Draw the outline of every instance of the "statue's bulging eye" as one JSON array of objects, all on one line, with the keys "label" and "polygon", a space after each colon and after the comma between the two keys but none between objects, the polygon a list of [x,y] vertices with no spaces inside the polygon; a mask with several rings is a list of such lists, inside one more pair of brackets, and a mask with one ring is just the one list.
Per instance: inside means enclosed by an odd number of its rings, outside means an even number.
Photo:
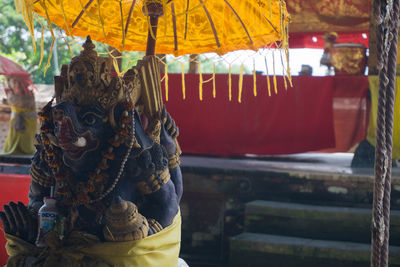
[{"label": "statue's bulging eye", "polygon": [[97,117],[92,114],[88,114],[83,117],[83,122],[84,120],[85,124],[90,125],[94,125],[97,121]]}]

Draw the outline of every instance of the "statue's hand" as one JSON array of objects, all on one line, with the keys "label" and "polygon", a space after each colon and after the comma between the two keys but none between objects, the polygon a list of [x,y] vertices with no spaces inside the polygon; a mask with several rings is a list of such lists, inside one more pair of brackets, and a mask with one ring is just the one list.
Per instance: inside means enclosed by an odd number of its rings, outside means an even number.
[{"label": "statue's hand", "polygon": [[179,134],[179,130],[174,121],[164,107],[162,113],[161,119],[162,121],[161,126],[160,141],[161,145],[163,145],[167,151],[168,155],[171,155],[176,153],[176,144],[174,140],[175,139],[176,139]]},{"label": "statue's hand", "polygon": [[5,233],[13,235],[18,237],[30,243],[34,243],[37,235],[37,219],[35,215],[31,212],[28,209],[22,202],[15,203],[10,201],[9,205],[4,205],[4,211],[0,211],[0,219],[4,228]]}]

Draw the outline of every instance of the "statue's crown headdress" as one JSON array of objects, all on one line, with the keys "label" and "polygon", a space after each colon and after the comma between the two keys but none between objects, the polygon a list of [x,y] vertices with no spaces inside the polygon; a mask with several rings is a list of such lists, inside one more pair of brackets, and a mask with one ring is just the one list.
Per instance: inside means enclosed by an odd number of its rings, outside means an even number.
[{"label": "statue's crown headdress", "polygon": [[108,111],[119,102],[127,98],[133,90],[137,90],[140,85],[140,79],[137,77],[138,73],[136,69],[132,69],[126,72],[123,77],[112,77],[111,74],[113,59],[109,57],[100,57],[94,49],[95,45],[91,41],[90,36],[88,36],[81,52],[79,56],[73,57],[69,65],[63,65],[61,71],[61,76],[54,76],[55,82],[55,96],[57,102],[68,102],[77,105],[99,105]]}]

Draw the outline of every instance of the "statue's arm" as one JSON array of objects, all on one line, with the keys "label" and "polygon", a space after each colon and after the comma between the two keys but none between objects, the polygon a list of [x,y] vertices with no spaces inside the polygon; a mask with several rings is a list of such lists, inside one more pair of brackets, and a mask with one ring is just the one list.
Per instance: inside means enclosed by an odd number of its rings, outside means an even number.
[{"label": "statue's arm", "polygon": [[168,165],[170,176],[175,188],[175,192],[177,196],[178,205],[182,196],[183,191],[182,174],[180,167],[180,155],[181,153],[177,138],[179,134],[179,130],[174,121],[164,107],[162,113],[162,122],[160,138],[160,142],[166,150],[168,157]]},{"label": "statue's arm", "polygon": [[[160,144],[154,143],[149,137],[143,128],[140,121],[135,119],[135,135],[138,141],[141,146],[140,150],[132,154],[127,165],[130,180],[134,182],[135,193],[130,196],[134,195],[138,197],[130,197],[126,194],[120,195],[126,199],[141,199],[139,206],[139,212],[145,216],[150,221],[156,220],[163,228],[171,224],[179,209],[179,203],[182,192],[182,175],[179,166],[179,156],[174,159],[174,156],[178,155],[175,141],[165,128],[163,124],[161,128]],[[121,182],[121,192],[126,191],[127,186],[123,186]]]}]

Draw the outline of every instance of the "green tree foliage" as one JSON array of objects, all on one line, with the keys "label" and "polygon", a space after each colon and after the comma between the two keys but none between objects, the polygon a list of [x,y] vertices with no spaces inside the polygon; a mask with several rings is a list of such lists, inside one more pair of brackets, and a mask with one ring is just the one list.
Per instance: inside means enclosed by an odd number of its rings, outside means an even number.
[{"label": "green tree foliage", "polygon": [[[189,62],[190,60],[189,55],[185,55],[178,60],[171,55],[167,55],[168,71],[170,73],[181,73],[181,62],[185,63],[184,64],[184,70],[187,74],[189,67]],[[213,60],[209,59],[205,55],[200,55],[199,59],[201,67],[201,72],[205,74],[208,73],[213,73],[214,67]],[[229,71],[229,63],[220,60],[215,63],[215,73],[223,73],[227,74]],[[231,74],[239,74],[241,66],[237,63],[231,65]],[[244,66],[243,73],[246,74],[250,74],[253,72],[246,66]]]}]

